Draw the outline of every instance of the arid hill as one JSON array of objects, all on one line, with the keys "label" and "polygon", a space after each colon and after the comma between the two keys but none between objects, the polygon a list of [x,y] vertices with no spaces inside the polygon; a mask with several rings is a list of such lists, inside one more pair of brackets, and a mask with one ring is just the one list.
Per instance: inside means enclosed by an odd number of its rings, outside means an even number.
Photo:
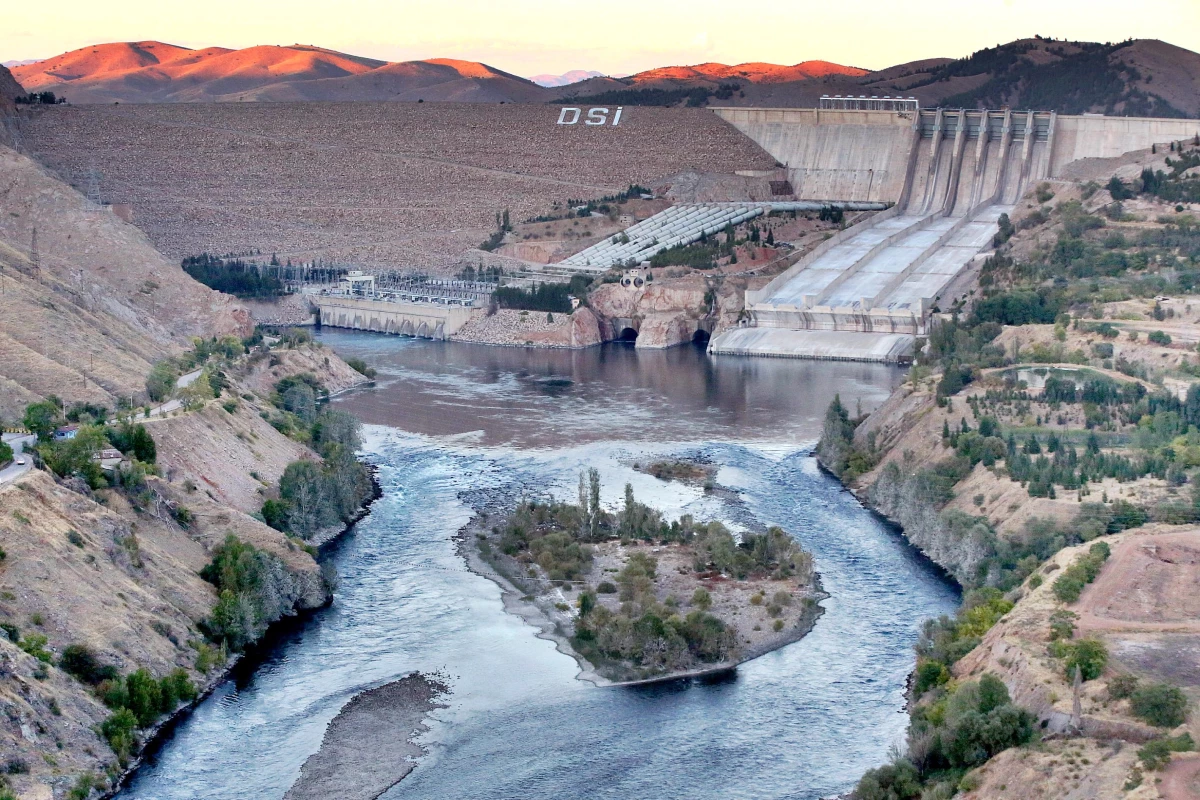
[{"label": "arid hill", "polygon": [[14,69],[18,78],[29,90],[52,91],[74,103],[205,102],[263,100],[283,101],[400,100],[507,102],[541,102],[553,95],[532,82],[479,63],[446,59],[392,63],[350,55],[313,46],[259,46],[236,50],[216,47],[194,50],[156,42],[99,44]]},{"label": "arid hill", "polygon": [[807,61],[790,66],[756,62],[731,65],[716,63],[706,63],[693,66],[678,66],[657,68],[630,76],[626,81],[636,87],[649,86],[664,82],[703,82],[714,83],[730,81],[745,81],[756,84],[784,83],[830,76],[862,77],[871,73],[867,70],[835,64],[825,61]]},{"label": "arid hill", "polygon": [[[1121,115],[1200,116],[1200,55],[1157,40],[1135,40],[1114,45],[1033,38],[986,49],[960,59],[930,58],[871,72],[819,62],[807,62],[791,67],[751,64],[728,67],[713,64],[655,69],[622,79],[596,78],[563,88],[562,94],[577,101],[621,102],[626,105],[686,102],[765,107],[799,107],[816,105],[822,95],[914,96],[925,106],[1035,108],[1070,113],[1096,112]],[[687,90],[710,90],[733,83],[740,88],[710,97],[686,94]]]},{"label": "arid hill", "polygon": [[0,66],[0,114],[11,111],[14,107],[14,100],[26,93],[22,86],[16,81],[11,73],[7,68]]},{"label": "arid hill", "polygon": [[1070,113],[1098,112],[1129,115],[1200,116],[1200,55],[1155,39],[1107,44],[1032,38],[985,49],[959,59],[929,58],[873,72],[823,61],[807,61],[789,66],[755,62],[733,65],[714,63],[656,68],[619,79],[579,70],[559,76],[539,75],[532,81],[477,62],[442,59],[389,63],[306,45],[252,47],[236,51],[217,47],[194,50],[156,42],[98,44],[13,69],[14,76],[30,91],[52,91],[75,103],[113,103],[252,101],[429,101],[533,103],[568,101],[647,105],[712,104],[787,107],[815,105],[822,94],[915,96],[926,106],[1035,108]]},{"label": "arid hill", "polygon": [[[157,253],[141,230],[120,220],[108,209],[91,207],[80,193],[60,182],[29,158],[0,147],[0,258],[0,420],[15,421],[26,404],[52,394],[113,407],[117,398],[144,391],[144,378],[153,362],[190,346],[190,337],[249,331],[249,316],[231,297],[214,292],[190,279],[178,266]],[[37,232],[37,260],[32,253],[34,228]]]}]

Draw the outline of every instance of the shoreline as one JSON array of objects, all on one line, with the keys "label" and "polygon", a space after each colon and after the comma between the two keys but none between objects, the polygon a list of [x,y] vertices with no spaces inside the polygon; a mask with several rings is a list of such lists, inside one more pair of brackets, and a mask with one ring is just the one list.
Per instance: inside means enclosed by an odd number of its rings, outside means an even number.
[{"label": "shoreline", "polygon": [[493,582],[500,588],[504,610],[535,628],[537,638],[555,642],[557,651],[574,659],[580,670],[575,679],[601,687],[635,687],[687,680],[701,680],[735,672],[738,666],[799,641],[809,634],[825,610],[819,603],[831,596],[822,587],[819,571],[813,573],[813,587],[816,593],[801,615],[797,624],[755,647],[746,649],[736,661],[718,663],[699,668],[625,681],[617,681],[604,677],[591,662],[576,650],[549,611],[539,605],[538,598],[525,593],[482,557],[478,544],[489,519],[503,512],[512,498],[490,498],[485,504],[472,506],[475,514],[453,537],[457,551],[464,560],[469,571]]},{"label": "shoreline", "polygon": [[[179,707],[146,730],[139,752],[112,782],[112,786],[98,796],[99,800],[110,800],[126,788],[139,769],[171,740],[177,727],[185,721],[199,706],[242,669],[255,670],[277,645],[277,638],[288,629],[305,625],[314,614],[330,606],[334,598],[331,589],[324,603],[319,607],[297,610],[269,625],[263,635],[240,653],[231,654],[209,685],[199,690],[195,699]],[[337,543],[359,522],[370,514],[373,503],[382,496],[382,489],[376,477],[378,469],[376,465],[363,462],[368,468],[373,488],[372,494],[363,504],[353,519],[340,528],[332,528],[321,542],[313,545],[317,550],[317,559]]]},{"label": "shoreline", "polygon": [[283,800],[322,800],[333,797],[349,800],[376,800],[402,781],[416,768],[417,760],[428,754],[428,748],[415,740],[429,729],[427,719],[433,710],[448,708],[442,700],[451,692],[444,676],[414,671],[398,679],[356,693],[342,707],[327,726],[319,749],[306,759],[296,780],[284,795]]}]

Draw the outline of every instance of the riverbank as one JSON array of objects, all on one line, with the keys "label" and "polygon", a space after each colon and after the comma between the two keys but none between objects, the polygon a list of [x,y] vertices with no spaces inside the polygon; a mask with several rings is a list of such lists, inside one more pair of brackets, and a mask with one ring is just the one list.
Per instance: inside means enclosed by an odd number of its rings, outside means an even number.
[{"label": "riverbank", "polygon": [[396,681],[358,693],[339,712],[329,724],[319,750],[305,761],[298,779],[284,796],[284,800],[374,800],[404,779],[416,767],[416,760],[428,751],[415,740],[429,729],[425,720],[433,710],[448,707],[438,700],[450,692],[450,688],[441,677],[415,672]]},{"label": "riverbank", "polygon": [[[497,495],[478,497],[473,518],[455,535],[456,547],[471,571],[500,585],[504,609],[538,630],[538,637],[553,641],[559,651],[574,658],[580,667],[578,678],[598,686],[632,686],[714,676],[735,670],[737,666],[804,638],[824,611],[819,603],[827,597],[806,553],[799,551],[793,556],[803,562],[799,579],[763,576],[735,579],[716,570],[694,571],[695,554],[684,544],[610,539],[586,545],[590,567],[581,580],[562,582],[536,576],[536,565],[528,565],[523,575],[516,560],[502,554],[499,532],[517,506],[516,497]],[[726,657],[701,661],[682,668],[659,669],[636,667],[624,660],[601,655],[599,660],[581,651],[574,641],[577,635],[595,636],[595,614],[587,616],[592,608],[607,616],[624,613],[631,600],[642,606],[644,615],[669,615],[692,626],[715,624],[722,632],[710,632],[706,647],[714,647],[711,637],[718,636]],[[649,565],[651,576],[636,593],[625,583],[628,566]],[[787,536],[780,531],[759,534],[765,547],[771,536]],[[616,586],[609,577],[623,585],[619,599]],[[776,568],[786,574],[793,567],[781,565]]]}]

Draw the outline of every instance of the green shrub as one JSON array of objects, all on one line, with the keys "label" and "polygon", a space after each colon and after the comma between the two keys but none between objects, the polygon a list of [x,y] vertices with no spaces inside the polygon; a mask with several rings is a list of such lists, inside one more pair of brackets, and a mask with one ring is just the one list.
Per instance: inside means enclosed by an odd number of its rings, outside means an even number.
[{"label": "green shrub", "polygon": [[351,368],[370,379],[374,379],[377,373],[374,369],[369,367],[362,359],[354,358],[350,358],[345,361]]},{"label": "green shrub", "polygon": [[126,706],[135,716],[140,727],[148,727],[161,715],[162,695],[160,684],[146,669],[142,668],[135,671],[126,676]]},{"label": "green shrub", "polygon": [[160,681],[160,708],[163,713],[171,713],[180,702],[190,702],[196,698],[197,690],[185,670],[178,667]]},{"label": "green shrub", "polygon": [[138,721],[133,712],[125,708],[121,708],[108,717],[100,726],[100,732],[122,763],[126,763],[134,751],[136,745],[135,732],[138,726]]},{"label": "green shrub", "polygon": [[93,789],[98,787],[99,783],[97,777],[90,773],[83,773],[77,779],[75,783],[65,796],[65,800],[87,800],[90,796]]},{"label": "green shrub", "polygon": [[1173,752],[1189,752],[1196,749],[1195,743],[1190,734],[1186,732],[1177,737],[1166,737],[1153,740],[1138,750],[1138,756],[1147,770],[1156,771],[1167,765]]},{"label": "green shrub", "polygon": [[111,665],[103,664],[91,649],[86,644],[72,644],[65,647],[59,661],[59,667],[85,684],[95,686],[107,680],[113,680],[119,677],[117,669]]},{"label": "green shrub", "polygon": [[44,663],[48,664],[53,661],[53,657],[51,653],[45,649],[48,642],[48,637],[41,634],[29,634],[21,639],[18,645],[20,649]]},{"label": "green shrub", "polygon": [[1148,340],[1152,343],[1164,346],[1171,344],[1172,338],[1167,334],[1165,332],[1156,330],[1148,334]]},{"label": "green shrub", "polygon": [[1131,694],[1131,709],[1136,716],[1157,727],[1170,728],[1183,724],[1187,709],[1187,698],[1179,688],[1163,683],[1154,683],[1138,686]]},{"label": "green shrub", "polygon": [[597,593],[604,594],[616,594],[618,590],[617,586],[610,581],[601,581],[597,587]]},{"label": "green shrub", "polygon": [[704,587],[699,587],[694,591],[691,604],[702,610],[708,610],[713,602],[710,594]]},{"label": "green shrub", "polygon": [[913,686],[913,696],[918,698],[931,689],[949,682],[951,675],[945,664],[935,661],[926,660],[919,662],[915,674]]},{"label": "green shrub", "polygon": [[1061,602],[1070,603],[1077,601],[1084,587],[1095,580],[1110,552],[1106,542],[1096,542],[1089,548],[1088,553],[1080,557],[1057,578],[1052,586],[1053,593]]},{"label": "green shrub", "polygon": [[920,774],[911,761],[903,758],[899,758],[889,764],[868,771],[860,780],[854,792],[855,800],[909,800],[920,796],[922,789]]},{"label": "green shrub", "polygon": [[1080,671],[1083,681],[1093,680],[1099,677],[1107,664],[1108,655],[1106,647],[1099,639],[1083,639],[1066,645],[1065,670],[1068,680],[1073,680],[1077,667]]}]

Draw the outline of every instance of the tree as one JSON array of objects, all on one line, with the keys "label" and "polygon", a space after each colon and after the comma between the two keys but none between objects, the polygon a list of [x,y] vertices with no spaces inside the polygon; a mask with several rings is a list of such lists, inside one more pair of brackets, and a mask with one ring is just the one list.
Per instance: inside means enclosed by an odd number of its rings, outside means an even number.
[{"label": "tree", "polygon": [[160,716],[161,698],[161,692],[160,685],[148,671],[143,668],[135,671],[126,676],[127,707],[136,717],[140,727],[148,727]]},{"label": "tree", "polygon": [[155,402],[161,402],[168,398],[174,391],[179,373],[174,362],[168,359],[155,364],[146,378],[146,389],[151,400]]},{"label": "tree", "polygon": [[297,415],[303,422],[310,424],[316,420],[316,398],[312,387],[303,382],[299,382],[286,389],[282,395],[282,401],[284,409]]},{"label": "tree", "polygon": [[1131,708],[1134,714],[1155,726],[1167,728],[1176,727],[1184,723],[1188,703],[1185,695],[1179,688],[1163,683],[1154,683],[1138,687],[1133,692],[1131,699]]},{"label": "tree", "polygon": [[6,443],[0,442],[0,467],[5,466],[13,460],[14,456],[12,448]]},{"label": "tree", "polygon": [[263,504],[261,511],[262,516],[267,525],[279,531],[287,531],[289,507],[285,501],[274,499],[268,499]]},{"label": "tree", "polygon": [[39,440],[48,441],[62,420],[61,412],[57,405],[49,401],[40,401],[27,406],[24,414],[23,421],[25,427],[38,436]]},{"label": "tree", "polygon": [[1065,672],[1069,679],[1073,679],[1077,666],[1080,671],[1082,680],[1086,681],[1098,678],[1102,673],[1107,663],[1108,654],[1105,645],[1097,639],[1082,639],[1070,645],[1065,662]]},{"label": "tree", "polygon": [[75,475],[81,476],[95,489],[107,484],[98,464],[91,458],[94,454],[103,449],[109,444],[105,429],[99,426],[81,426],[73,439],[46,443],[39,446],[38,450],[48,468],[60,477]]},{"label": "tree", "polygon": [[309,538],[320,529],[332,522],[322,474],[319,466],[312,461],[302,460],[291,463],[287,466],[280,480],[280,495],[288,505],[288,530],[305,539]]}]

